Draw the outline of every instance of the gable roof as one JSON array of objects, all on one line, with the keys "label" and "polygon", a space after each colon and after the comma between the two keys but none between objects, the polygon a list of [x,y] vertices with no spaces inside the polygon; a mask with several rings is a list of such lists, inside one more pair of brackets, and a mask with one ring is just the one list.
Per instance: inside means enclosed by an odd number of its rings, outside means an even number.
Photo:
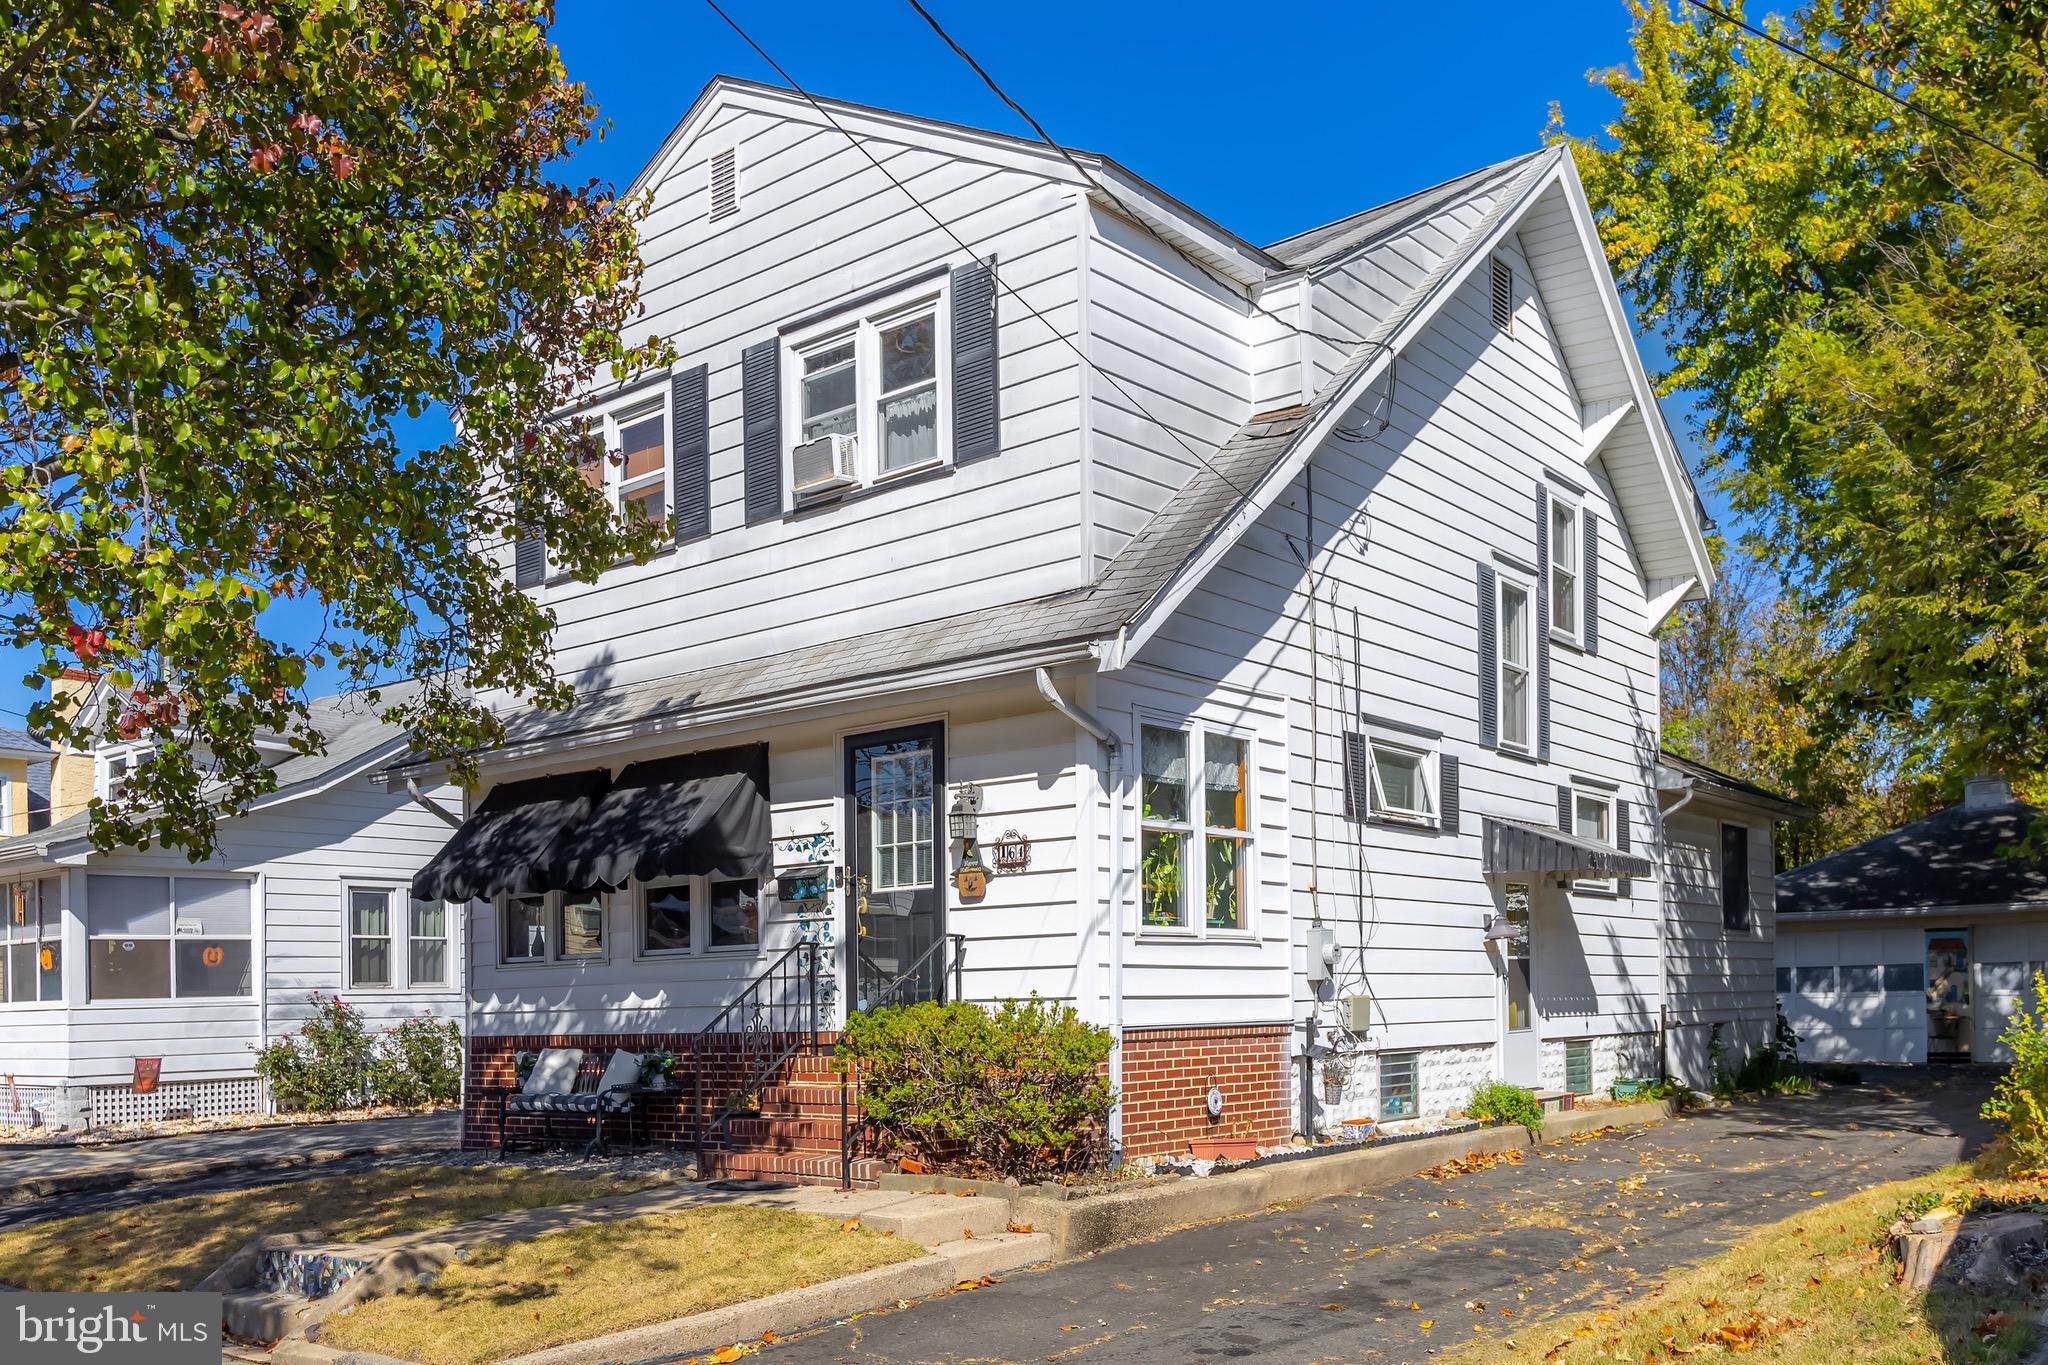
[{"label": "gable roof", "polygon": [[[404,728],[382,721],[377,712],[415,690],[418,684],[409,681],[380,685],[381,702],[373,708],[360,694],[344,693],[309,700],[308,721],[325,740],[324,754],[292,754],[274,765],[277,787],[251,805],[250,810],[272,807],[318,793],[370,767],[401,757],[410,744]],[[90,811],[76,813],[41,830],[0,840],[0,862],[67,856],[89,847]]]},{"label": "gable roof", "polygon": [[0,758],[28,759],[31,763],[49,760],[52,751],[47,743],[22,729],[0,726]]},{"label": "gable roof", "polygon": [[1315,270],[1514,175],[1545,154],[1540,149],[1487,166],[1271,244],[1264,250],[1289,266]]},{"label": "gable roof", "polygon": [[1962,906],[1995,906],[2038,901],[2048,911],[2048,862],[2017,859],[2004,852],[2024,838],[2042,814],[2036,808],[2009,798],[1997,804],[1964,802],[1777,876],[1777,913],[1820,917],[1891,911],[1939,911]]}]

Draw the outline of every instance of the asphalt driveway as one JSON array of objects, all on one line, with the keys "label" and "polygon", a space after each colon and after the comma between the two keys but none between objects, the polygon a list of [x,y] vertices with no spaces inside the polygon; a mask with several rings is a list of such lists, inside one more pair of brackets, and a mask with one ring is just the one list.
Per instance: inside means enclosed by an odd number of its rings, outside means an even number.
[{"label": "asphalt driveway", "polygon": [[1504,1335],[1535,1316],[1620,1301],[1653,1285],[1671,1268],[1707,1257],[1749,1228],[1869,1184],[1926,1172],[1975,1150],[1990,1134],[1976,1112],[1992,1078],[1975,1072],[1901,1072],[1807,1098],[1718,1110],[1559,1145],[1445,1180],[1413,1178],[1374,1191],[1200,1227],[998,1284],[812,1331],[763,1352],[761,1358],[789,1362],[848,1362],[1197,1361],[1241,1357],[1307,1362],[1416,1361],[1472,1335],[1475,1327]]}]

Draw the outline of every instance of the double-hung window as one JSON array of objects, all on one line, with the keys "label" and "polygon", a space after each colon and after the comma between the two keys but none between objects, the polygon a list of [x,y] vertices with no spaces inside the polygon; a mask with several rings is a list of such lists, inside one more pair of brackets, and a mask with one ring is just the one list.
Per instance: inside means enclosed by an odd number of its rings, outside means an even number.
[{"label": "double-hung window", "polygon": [[[1572,792],[1573,833],[1584,840],[1612,847],[1616,846],[1616,798],[1612,793],[1579,789]],[[1611,893],[1617,888],[1613,879],[1581,879],[1575,884],[1582,889]]]},{"label": "double-hung window", "polygon": [[1579,508],[1553,492],[1548,500],[1550,524],[1548,533],[1551,623],[1552,634],[1576,645],[1581,639],[1581,553]]},{"label": "double-hung window", "polygon": [[[949,329],[945,280],[890,297],[861,311],[838,316],[789,336],[786,398],[795,419],[783,428],[796,434],[788,475],[796,504],[909,473],[939,467],[951,459]],[[811,445],[826,438],[840,438],[832,448]]]},{"label": "double-hung window", "polygon": [[1140,726],[1141,775],[1141,923],[1148,929],[1230,933],[1248,930],[1253,883],[1249,739],[1200,724],[1181,727],[1147,723]]},{"label": "double-hung window", "polygon": [[348,986],[353,989],[423,988],[447,985],[448,919],[445,903],[415,899],[397,885],[357,885],[345,887],[347,938],[346,953]]},{"label": "double-hung window", "polygon": [[634,395],[585,417],[587,440],[578,466],[584,478],[593,488],[603,493],[614,514],[623,520],[663,523],[670,511],[668,436],[668,418],[663,395]]},{"label": "double-hung window", "polygon": [[60,882],[55,876],[15,882],[0,887],[5,896],[4,910],[0,910],[0,1004],[56,1003],[62,999],[62,916]]},{"label": "double-hung window", "polygon": [[118,798],[132,773],[151,753],[153,746],[147,743],[104,746],[95,752],[95,795],[111,803]]},{"label": "double-hung window", "polygon": [[638,955],[646,959],[724,951],[753,951],[760,944],[761,924],[760,892],[758,879],[710,879],[699,877],[671,877],[635,885],[639,928]]},{"label": "double-hung window", "polygon": [[89,993],[93,1001],[241,997],[252,995],[253,955],[253,899],[251,883],[242,878],[92,874],[86,877]]},{"label": "double-hung window", "polygon": [[555,962],[573,963],[603,960],[607,954],[609,912],[613,897],[608,892],[505,894],[496,901],[501,923],[500,962],[509,965]]},{"label": "double-hung window", "polygon": [[1534,604],[1531,586],[1502,574],[1497,578],[1499,642],[1497,702],[1499,742],[1503,747],[1527,753],[1534,750]]}]

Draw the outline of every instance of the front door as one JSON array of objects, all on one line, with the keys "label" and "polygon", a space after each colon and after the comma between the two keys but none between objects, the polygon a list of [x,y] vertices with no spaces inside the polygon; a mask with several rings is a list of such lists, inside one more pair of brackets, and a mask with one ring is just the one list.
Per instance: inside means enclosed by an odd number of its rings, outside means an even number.
[{"label": "front door", "polygon": [[1968,929],[1926,932],[1926,1002],[1928,1037],[1928,1057],[1930,1061],[1968,1061],[1971,1053],[1971,965]]},{"label": "front door", "polygon": [[942,804],[945,782],[942,726],[931,723],[854,737],[846,741],[846,814],[851,856],[846,940],[852,947],[852,1008],[862,1010],[943,998],[945,989],[944,914],[945,837]]},{"label": "front door", "polygon": [[1538,1090],[1541,1073],[1541,1046],[1536,1025],[1532,964],[1532,888],[1527,884],[1511,882],[1504,885],[1503,920],[1514,932],[1500,941],[1505,972],[1502,995],[1503,1079],[1512,1084]]}]

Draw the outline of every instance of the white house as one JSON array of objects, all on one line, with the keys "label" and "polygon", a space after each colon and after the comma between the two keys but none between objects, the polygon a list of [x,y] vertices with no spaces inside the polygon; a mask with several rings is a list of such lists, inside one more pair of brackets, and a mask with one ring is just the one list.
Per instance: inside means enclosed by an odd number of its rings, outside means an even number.
[{"label": "white house", "polygon": [[[555,1039],[587,1050],[705,1047],[742,1028],[797,1040],[720,1064],[705,1103],[729,1171],[836,1171],[837,1117],[807,1107],[808,941],[819,945],[818,1026],[879,1002],[942,994],[1063,999],[1117,1032],[1118,1141],[1139,1155],[1209,1136],[1280,1137],[1298,1124],[1443,1111],[1489,1075],[1551,1088],[1655,1071],[1662,995],[1655,627],[1714,579],[1695,493],[1657,412],[1568,152],[1541,150],[1261,248],[1103,157],[926,120],[719,77],[706,88],[631,188],[650,193],[642,333],[669,337],[678,367],[592,395],[587,411],[617,456],[601,473],[618,504],[669,518],[674,548],[585,584],[554,575],[539,543],[503,547],[505,566],[555,615],[558,664],[579,695],[567,713],[515,715],[469,822],[414,886],[422,895],[479,898],[470,921],[471,1143],[496,1134],[484,1087],[509,1080],[514,1055]],[[691,1097],[649,1114],[657,1132],[688,1139],[697,1119]],[[955,815],[993,874],[977,886]],[[732,1117],[750,1091],[770,1112]]]},{"label": "white house", "polygon": [[1780,875],[1775,987],[1805,1055],[1819,1060],[1874,1063],[2009,1062],[2012,1056],[1999,1039],[2015,1007],[2034,1010],[2033,977],[2048,966],[2048,862],[2019,854],[2040,813],[2015,797],[2004,779],[1983,778],[1967,782],[1961,803]]},{"label": "white house", "polygon": [[[280,756],[275,790],[245,813],[220,822],[216,855],[195,865],[179,849],[93,851],[83,802],[114,787],[138,754],[132,745],[54,755],[52,824],[0,841],[1,935],[7,966],[0,980],[0,1124],[70,1126],[182,1115],[204,1117],[259,1110],[268,1103],[253,1070],[255,1048],[304,1021],[312,993],[339,994],[384,1028],[413,1013],[459,1018],[464,947],[458,907],[412,901],[409,880],[452,832],[446,822],[406,793],[370,781],[370,771],[405,754],[408,740],[360,699],[324,698],[311,703],[311,720],[327,742],[324,756]],[[99,704],[102,690],[79,674],[67,681],[83,707]],[[445,812],[461,795],[449,786],[437,792]]]}]

